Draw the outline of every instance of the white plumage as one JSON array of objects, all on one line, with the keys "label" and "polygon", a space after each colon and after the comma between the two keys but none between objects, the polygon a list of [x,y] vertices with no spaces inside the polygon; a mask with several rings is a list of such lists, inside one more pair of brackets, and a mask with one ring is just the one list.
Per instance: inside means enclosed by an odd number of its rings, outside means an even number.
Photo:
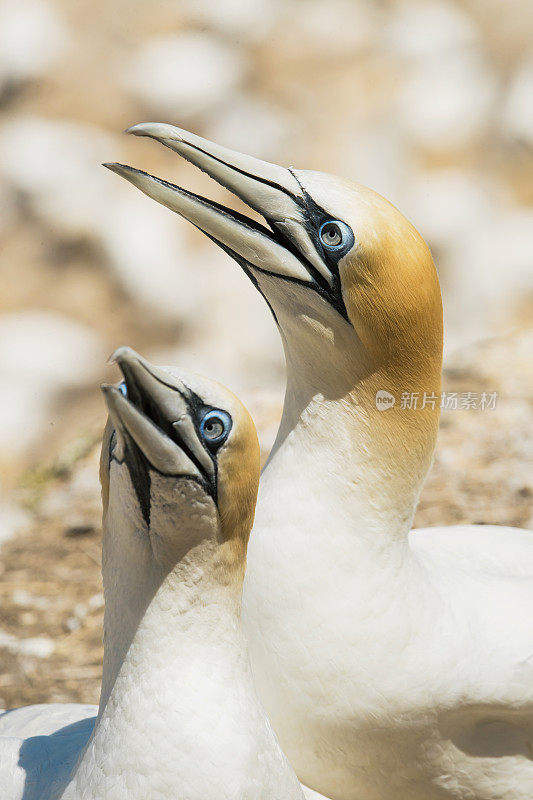
[{"label": "white plumage", "polygon": [[125,378],[125,389],[104,386],[111,422],[104,437],[101,471],[104,507],[105,658],[100,708],[75,705],[32,706],[4,713],[0,718],[0,793],[3,800],[184,800],[303,799],[301,787],[278,743],[254,689],[246,646],[239,619],[246,547],[253,517],[259,473],[259,450],[253,422],[240,402],[223,387],[190,375],[186,379],[153,367],[126,347],[114,354]]},{"label": "white plumage", "polygon": [[[287,361],[287,387],[282,421],[271,456],[262,476],[244,591],[243,615],[256,683],[281,743],[300,779],[337,800],[531,800],[533,791],[533,536],[513,529],[466,526],[410,532],[415,506],[432,458],[438,425],[442,351],[442,310],[438,280],[429,250],[415,229],[392,205],[366,188],[320,173],[281,168],[231,151],[169,125],[146,123],[130,129],[133,134],[154,138],[198,166],[263,215],[273,231],[129,166],[110,167],[151,197],[188,219],[233,255],[268,302],[281,333]],[[380,390],[395,396],[397,403],[383,411],[375,403]],[[417,410],[403,407],[399,399],[405,391],[421,398]]]}]

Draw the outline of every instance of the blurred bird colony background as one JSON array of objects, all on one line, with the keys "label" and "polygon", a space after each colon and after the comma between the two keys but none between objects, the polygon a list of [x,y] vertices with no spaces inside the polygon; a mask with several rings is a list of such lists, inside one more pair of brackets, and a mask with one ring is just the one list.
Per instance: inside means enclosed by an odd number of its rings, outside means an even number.
[{"label": "blurred bird colony background", "polygon": [[1,567],[0,705],[65,699],[97,701],[101,659],[100,510],[96,460],[105,411],[97,384],[118,377],[105,360],[118,345],[129,344],[156,362],[181,365],[220,379],[241,395],[254,414],[265,456],[273,440],[283,400],[284,370],[280,340],[266,306],[234,262],[182,220],[99,166],[101,161],[125,161],[238,208],[223,189],[156,143],[120,135],[132,123],[150,120],[172,122],[230,147],[282,164],[337,173],[373,187],[400,208],[428,240],[437,262],[444,296],[446,333],[445,389],[499,392],[494,411],[445,411],[435,466],[422,497],[416,523],[492,522],[531,526],[532,373],[533,239],[533,17],[530,0],[193,0],[115,0],[1,0],[0,5],[0,473],[4,486],[0,502]]}]

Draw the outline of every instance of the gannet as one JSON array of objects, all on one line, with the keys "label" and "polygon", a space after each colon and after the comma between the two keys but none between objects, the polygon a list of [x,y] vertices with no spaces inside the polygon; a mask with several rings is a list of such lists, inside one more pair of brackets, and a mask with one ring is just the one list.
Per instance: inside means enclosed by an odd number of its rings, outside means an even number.
[{"label": "gannet", "polygon": [[279,745],[254,688],[239,614],[248,538],[252,526],[259,476],[259,448],[254,423],[245,408],[228,390],[206,379],[155,368],[127,347],[113,354],[125,380],[120,386],[103,386],[109,414],[102,452],[101,475],[104,512],[103,572],[105,599],[105,653],[101,700],[97,720],[85,717],[91,707],[59,706],[37,706],[6,713],[0,720],[0,795],[3,800],[171,800],[266,800],[304,800],[300,785]]},{"label": "gannet", "polygon": [[[284,168],[237,153],[170,125],[145,122],[129,132],[156,139],[210,175],[265,218],[270,230],[241,214],[132,167],[114,164],[111,169],[203,231],[240,264],[270,306],[284,345],[288,384],[279,432],[261,480],[243,599],[243,615],[257,687],[282,745],[302,781],[337,800],[468,800],[531,800],[533,793],[533,536],[517,529],[467,526],[410,531],[421,486],[431,464],[438,426],[442,349],[442,311],[439,283],[430,251],[419,234],[394,206],[371,190],[327,174]],[[417,397],[417,407],[400,402],[404,393]]]}]

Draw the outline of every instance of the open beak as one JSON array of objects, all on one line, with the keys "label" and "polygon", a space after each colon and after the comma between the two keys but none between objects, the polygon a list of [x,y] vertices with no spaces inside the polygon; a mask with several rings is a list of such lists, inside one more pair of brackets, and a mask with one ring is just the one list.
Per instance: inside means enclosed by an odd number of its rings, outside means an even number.
[{"label": "open beak", "polygon": [[110,169],[123,177],[149,196],[184,217],[222,247],[249,273],[255,269],[305,284],[326,293],[332,288],[333,276],[317,250],[309,233],[308,218],[312,202],[300,185],[293,171],[222,147],[200,137],[170,125],[159,123],[143,123],[132,127],[127,131],[135,135],[153,138],[173,150],[208,174],[264,217],[270,229],[243,215],[217,203],[132,167],[120,164],[104,164]]},{"label": "open beak", "polygon": [[115,431],[115,438],[111,457],[120,462],[124,461],[138,473],[143,465],[145,473],[149,468],[167,476],[187,476],[210,486],[214,485],[215,473],[213,461],[198,439],[191,412],[191,392],[178,378],[153,366],[129,347],[120,347],[111,358],[120,368],[125,380],[119,386],[103,385],[102,388]]}]

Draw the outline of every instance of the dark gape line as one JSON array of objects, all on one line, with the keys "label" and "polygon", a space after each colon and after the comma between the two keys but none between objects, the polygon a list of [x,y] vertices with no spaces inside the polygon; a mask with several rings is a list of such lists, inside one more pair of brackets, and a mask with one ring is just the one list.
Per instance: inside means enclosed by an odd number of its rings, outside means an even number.
[{"label": "dark gape line", "polygon": [[[195,481],[207,491],[216,503],[218,495],[217,490],[217,462],[216,455],[208,448],[204,448],[209,455],[213,463],[213,480],[208,476],[194,451],[179,437],[171,421],[166,418],[148,393],[144,392],[137,383],[133,372],[126,362],[119,364],[127,388],[128,398],[139,412],[152,422],[170,439],[178,445],[197,468],[202,476],[202,480],[193,475],[180,476]],[[135,463],[133,471],[130,467],[130,459],[126,459],[130,474],[145,520],[149,525],[150,517],[150,471],[156,472],[161,475],[166,475],[155,468],[146,458],[142,452],[125,431],[124,435],[129,447],[128,453],[137,455],[131,461]],[[185,401],[193,418],[199,419],[202,411],[206,408],[201,399],[186,386],[184,392],[180,392],[173,386],[154,374],[143,366],[150,376],[160,384],[179,394]],[[143,481],[147,487],[147,502],[142,494],[144,490],[139,487]],[[143,469],[147,473],[143,479]],[[145,502],[147,511],[143,506]]]},{"label": "dark gape line", "polygon": [[130,476],[131,481],[137,497],[143,518],[148,528],[150,525],[150,519],[151,505],[150,501],[151,483],[150,469],[153,469],[144,455],[131,439],[129,436],[125,436],[125,460]]},{"label": "dark gape line", "polygon": [[[193,144],[182,140],[182,144],[204,154],[208,157],[221,164],[231,170],[262,184],[267,185],[283,193],[299,204],[299,199],[283,186],[266,178],[249,173],[243,169],[233,165]],[[212,175],[204,167],[197,167],[202,171],[225,188],[229,188],[225,184]],[[260,213],[260,209],[255,208],[248,200],[244,200],[236,191],[230,190],[244,201],[248,205]],[[158,140],[167,147],[175,152],[171,145],[166,143],[166,141]],[[191,163],[194,163],[186,155],[180,154]]]}]

